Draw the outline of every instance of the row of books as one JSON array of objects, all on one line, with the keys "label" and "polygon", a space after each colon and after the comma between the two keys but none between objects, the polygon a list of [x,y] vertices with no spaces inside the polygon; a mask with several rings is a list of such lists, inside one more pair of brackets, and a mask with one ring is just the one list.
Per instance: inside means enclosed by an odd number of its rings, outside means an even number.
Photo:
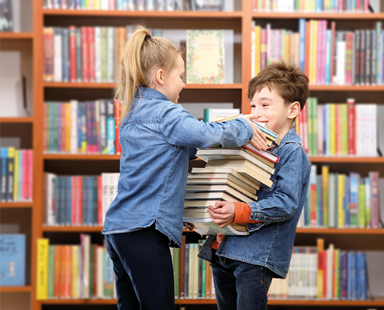
[{"label": "row of books", "polygon": [[377,129],[378,113],[378,108],[376,104],[355,104],[355,100],[352,98],[347,99],[347,103],[340,103],[318,104],[318,99],[315,97],[309,97],[306,104],[295,121],[295,126],[296,132],[302,139],[303,146],[307,152],[309,156],[351,156],[378,156],[378,137],[379,133]]},{"label": "row of books", "polygon": [[174,277],[175,299],[214,299],[216,298],[211,266],[208,262],[197,257],[200,249],[206,240],[201,240],[197,243],[186,243],[186,236],[182,236],[182,248],[171,248],[172,261],[173,263]]},{"label": "row of books", "polygon": [[[45,27],[43,30],[44,46],[44,68],[43,77],[45,81],[66,82],[113,82],[117,81],[121,70],[121,61],[126,43],[135,30],[134,26],[118,27],[81,27],[69,26],[69,28],[53,27]],[[154,36],[162,36],[162,30],[149,30]]]},{"label": "row of books", "polygon": [[142,11],[146,10],[151,11],[157,10],[158,11],[174,11],[176,8],[176,0],[96,0],[90,1],[68,0],[44,0],[43,7],[47,9],[65,9],[88,10],[116,10],[133,11],[135,10]]},{"label": "row of books", "polygon": [[117,186],[120,174],[118,173],[104,173],[100,176],[60,176],[50,173],[44,173],[44,224],[50,226],[102,226],[104,221],[105,215],[108,208],[117,194]]},{"label": "row of books", "polygon": [[272,29],[269,22],[263,30],[255,21],[252,31],[252,76],[256,76],[258,72],[268,64],[281,61],[299,67],[309,78],[310,84],[328,85],[332,84],[343,85],[375,85],[384,83],[384,42],[381,22],[377,22],[375,29],[358,29],[354,31],[336,31],[336,23],[332,21],[330,29],[328,29],[327,20],[311,20],[299,19],[299,32],[283,29]]},{"label": "row of books", "polygon": [[324,239],[318,238],[318,247],[294,247],[288,273],[286,279],[273,279],[267,295],[272,299],[315,299],[338,300],[368,300],[368,280],[367,273],[366,254],[362,252],[345,251],[335,248],[333,244],[329,244],[328,249],[324,250]]},{"label": "row of books", "polygon": [[121,108],[118,100],[101,100],[81,102],[76,100],[72,100],[68,102],[45,102],[43,106],[44,119],[43,130],[43,149],[46,153],[97,154],[121,154],[122,152],[119,140],[119,122],[121,114]]},{"label": "row of books", "polygon": [[357,173],[352,172],[348,175],[340,173],[331,173],[328,166],[322,166],[321,175],[317,175],[317,166],[311,165],[310,182],[308,189],[306,202],[297,227],[315,227],[348,228],[380,228],[379,179],[379,172],[375,171],[369,172],[367,177],[363,177]]},{"label": "row of books", "polygon": [[3,202],[26,201],[32,201],[33,195],[33,150],[29,150],[17,149],[13,147],[2,147],[0,150],[0,201]]},{"label": "row of books", "polygon": [[339,0],[308,0],[304,1],[296,0],[253,0],[253,11],[256,12],[336,12],[359,13],[363,12],[365,13],[369,13],[369,0],[357,0],[353,1]]},{"label": "row of books", "polygon": [[49,239],[43,238],[37,240],[37,280],[36,284],[38,300],[53,299],[107,299],[116,298],[116,294],[114,280],[113,264],[106,250],[105,246],[95,244],[91,244],[91,236],[87,234],[80,234],[80,245],[49,245]]}]

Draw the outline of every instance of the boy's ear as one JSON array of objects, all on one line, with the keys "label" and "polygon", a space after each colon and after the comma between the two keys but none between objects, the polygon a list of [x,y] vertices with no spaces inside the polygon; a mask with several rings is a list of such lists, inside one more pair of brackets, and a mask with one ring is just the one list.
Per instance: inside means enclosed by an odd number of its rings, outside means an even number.
[{"label": "boy's ear", "polygon": [[300,111],[300,107],[301,107],[299,102],[297,100],[290,105],[288,113],[288,119],[294,119],[299,115]]}]

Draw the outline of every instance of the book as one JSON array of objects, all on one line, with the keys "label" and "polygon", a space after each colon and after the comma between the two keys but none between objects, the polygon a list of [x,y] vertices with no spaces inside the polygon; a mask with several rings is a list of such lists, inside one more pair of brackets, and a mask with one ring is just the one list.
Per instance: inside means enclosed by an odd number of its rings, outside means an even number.
[{"label": "book", "polygon": [[13,32],[14,30],[14,21],[13,4],[13,0],[2,0],[0,4],[0,32]]},{"label": "book", "polygon": [[220,84],[225,82],[224,78],[225,70],[224,64],[225,62],[224,34],[224,30],[187,30],[186,46],[187,48],[186,71],[186,79],[187,83],[204,84]]},{"label": "book", "polygon": [[37,262],[36,295],[36,300],[42,300],[47,299],[48,293],[48,266],[49,259],[48,261],[49,247],[49,239],[43,238],[37,240]]},{"label": "book", "polygon": [[217,119],[220,119],[229,117],[235,115],[237,115],[241,112],[240,111],[239,109],[204,109],[204,122],[210,122],[217,121]]},{"label": "book", "polygon": [[206,185],[189,185],[187,182],[186,193],[192,192],[210,192],[225,191],[228,187],[233,188],[238,191],[252,199],[256,200],[257,198],[258,197],[247,190],[230,181],[224,184],[225,180],[226,179],[221,179],[217,180],[220,182],[221,181],[223,183],[219,185],[210,185],[212,184]]},{"label": "book", "polygon": [[231,160],[242,160],[244,159],[250,162],[264,170],[269,174],[273,174],[275,170],[264,162],[249,154],[243,150],[239,149],[229,149],[209,148],[206,149],[199,149],[196,154],[196,158],[197,157],[207,162],[214,160],[230,159]]},{"label": "book", "polygon": [[[231,202],[240,202],[240,200],[224,192],[223,192],[219,194],[221,195],[215,196],[217,198],[206,198],[206,199],[206,200],[197,200],[184,200],[184,208],[189,207],[207,207],[211,205],[214,205],[215,201],[220,200],[218,199]],[[246,197],[249,202],[254,200]],[[248,202],[246,201],[245,201],[243,202]]]},{"label": "book", "polygon": [[26,242],[26,238],[24,234],[1,234],[0,237],[0,286],[24,286],[26,282]]},{"label": "book", "polygon": [[230,195],[239,200],[245,202],[252,202],[256,200],[245,195],[240,192],[229,186],[225,186],[225,188],[223,191],[201,192],[187,192],[184,199],[187,200],[210,200],[214,199],[217,200],[224,199],[229,195]]}]

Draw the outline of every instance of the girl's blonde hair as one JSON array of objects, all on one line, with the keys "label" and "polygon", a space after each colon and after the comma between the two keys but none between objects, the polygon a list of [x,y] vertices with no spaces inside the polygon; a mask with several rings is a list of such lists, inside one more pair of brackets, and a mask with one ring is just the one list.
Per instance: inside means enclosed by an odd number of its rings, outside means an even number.
[{"label": "girl's blonde hair", "polygon": [[122,62],[120,81],[115,97],[120,100],[122,110],[120,123],[129,112],[131,103],[134,98],[136,92],[140,86],[146,87],[150,87],[151,80],[149,75],[154,66],[163,69],[165,77],[176,65],[177,56],[181,53],[168,39],[161,37],[152,37],[146,28],[142,27],[138,27],[125,46]]}]

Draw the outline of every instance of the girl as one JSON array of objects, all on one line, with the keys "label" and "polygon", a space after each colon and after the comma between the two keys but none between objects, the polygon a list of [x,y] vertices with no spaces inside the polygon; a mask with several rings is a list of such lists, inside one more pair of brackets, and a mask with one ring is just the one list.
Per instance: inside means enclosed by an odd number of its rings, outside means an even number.
[{"label": "girl", "polygon": [[177,104],[180,92],[185,86],[182,80],[184,73],[184,62],[178,49],[167,39],[160,37],[151,37],[146,29],[140,27],[135,32],[125,47],[120,84],[116,95],[122,103],[122,120],[120,130],[120,141],[123,153],[120,162],[120,176],[117,196],[107,211],[103,230],[107,250],[114,264],[118,309],[174,309],[174,291],[172,263],[169,246],[181,247],[183,204],[187,175],[188,161],[196,152],[195,147],[221,146],[225,148],[238,147],[250,141],[256,147],[266,149],[265,138],[251,122],[252,114],[227,122],[210,124],[199,121],[188,113],[184,108]]}]

